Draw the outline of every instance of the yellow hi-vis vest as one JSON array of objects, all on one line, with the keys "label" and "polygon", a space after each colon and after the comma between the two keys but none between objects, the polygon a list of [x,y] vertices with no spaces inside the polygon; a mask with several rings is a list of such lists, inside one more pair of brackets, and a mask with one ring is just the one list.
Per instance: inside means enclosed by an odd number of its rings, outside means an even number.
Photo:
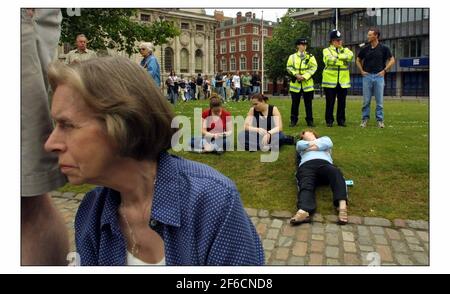
[{"label": "yellow hi-vis vest", "polygon": [[332,44],[330,47],[323,49],[323,60],[325,65],[322,76],[322,87],[329,88],[335,88],[338,82],[342,88],[350,88],[351,86],[350,80],[349,65],[353,58],[353,52],[347,48],[340,48],[338,53]]},{"label": "yellow hi-vis vest", "polygon": [[287,63],[287,71],[293,75],[300,74],[306,79],[301,82],[297,80],[295,82],[291,81],[290,84],[290,91],[297,93],[302,90],[305,92],[309,92],[314,90],[314,80],[310,77],[316,72],[317,68],[317,62],[314,56],[310,53],[304,52],[304,57],[302,58],[299,52],[297,52],[289,56]]}]

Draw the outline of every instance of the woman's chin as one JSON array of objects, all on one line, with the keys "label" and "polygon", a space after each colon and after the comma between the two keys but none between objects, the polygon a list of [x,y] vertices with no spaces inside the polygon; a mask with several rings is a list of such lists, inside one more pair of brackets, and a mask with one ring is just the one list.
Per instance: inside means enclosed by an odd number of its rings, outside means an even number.
[{"label": "woman's chin", "polygon": [[88,183],[82,178],[74,176],[67,176],[68,182],[73,185],[80,185]]}]

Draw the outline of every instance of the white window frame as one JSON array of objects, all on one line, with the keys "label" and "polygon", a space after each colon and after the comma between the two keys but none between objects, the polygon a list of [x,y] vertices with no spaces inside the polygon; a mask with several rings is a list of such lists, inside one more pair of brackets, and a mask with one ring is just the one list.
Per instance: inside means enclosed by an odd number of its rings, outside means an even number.
[{"label": "white window frame", "polygon": [[259,27],[257,26],[253,26],[253,34],[259,35]]},{"label": "white window frame", "polygon": [[[241,56],[239,59],[239,65],[240,71],[246,71],[247,69],[247,60],[246,56],[242,55]],[[244,62],[242,62],[242,59],[244,59]],[[244,64],[244,67],[241,66]]]},{"label": "white window frame", "polygon": [[235,57],[231,57],[230,60],[230,71],[235,72],[236,70],[236,59]]},{"label": "white window frame", "polygon": [[[259,71],[259,57],[258,55],[254,55],[252,58],[252,71]],[[255,57],[256,59],[256,64],[255,61]]]},{"label": "white window frame", "polygon": [[227,52],[227,50],[226,41],[221,41],[220,46],[220,53],[222,54],[226,54]]},{"label": "white window frame", "polygon": [[259,43],[260,43],[259,39],[252,39],[252,51],[259,51]]},{"label": "white window frame", "polygon": [[234,40],[230,40],[230,53],[232,53],[236,52],[236,41]]},{"label": "white window frame", "polygon": [[247,49],[246,39],[240,39],[239,42],[239,51],[241,52],[245,52]]},{"label": "white window frame", "polygon": [[225,58],[222,58],[221,61],[221,70],[224,72],[228,71],[227,70],[227,62]]}]

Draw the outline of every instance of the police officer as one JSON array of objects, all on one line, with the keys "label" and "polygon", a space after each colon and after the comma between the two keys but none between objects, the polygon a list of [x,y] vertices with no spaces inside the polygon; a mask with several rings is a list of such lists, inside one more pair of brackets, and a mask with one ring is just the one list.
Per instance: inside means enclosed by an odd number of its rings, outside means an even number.
[{"label": "police officer", "polygon": [[325,66],[323,71],[322,80],[322,87],[324,88],[326,99],[326,108],[325,119],[328,127],[333,127],[334,118],[333,114],[335,101],[337,96],[337,112],[336,114],[338,126],[346,127],[345,120],[345,113],[347,90],[351,86],[350,82],[349,65],[353,58],[353,52],[347,48],[342,47],[342,42],[341,33],[337,30],[332,30],[329,35],[330,43],[330,47],[323,49],[323,58]]},{"label": "police officer", "polygon": [[294,127],[298,121],[299,104],[302,93],[303,95],[306,115],[305,119],[308,126],[314,127],[312,109],[312,102],[314,94],[314,83],[312,76],[317,69],[317,63],[315,57],[306,51],[307,45],[307,40],[304,38],[299,38],[296,42],[297,52],[289,56],[287,63],[287,70],[291,78],[290,87],[289,89],[291,93],[292,101],[290,123],[290,127]]}]

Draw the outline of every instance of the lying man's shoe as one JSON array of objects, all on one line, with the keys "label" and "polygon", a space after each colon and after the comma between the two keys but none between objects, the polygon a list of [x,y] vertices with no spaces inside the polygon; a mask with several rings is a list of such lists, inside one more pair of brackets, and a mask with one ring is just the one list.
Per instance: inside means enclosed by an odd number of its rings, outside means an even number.
[{"label": "lying man's shoe", "polygon": [[298,210],[296,214],[290,219],[290,224],[293,225],[297,225],[303,223],[309,223],[311,222],[311,218],[308,212],[302,210]]}]

